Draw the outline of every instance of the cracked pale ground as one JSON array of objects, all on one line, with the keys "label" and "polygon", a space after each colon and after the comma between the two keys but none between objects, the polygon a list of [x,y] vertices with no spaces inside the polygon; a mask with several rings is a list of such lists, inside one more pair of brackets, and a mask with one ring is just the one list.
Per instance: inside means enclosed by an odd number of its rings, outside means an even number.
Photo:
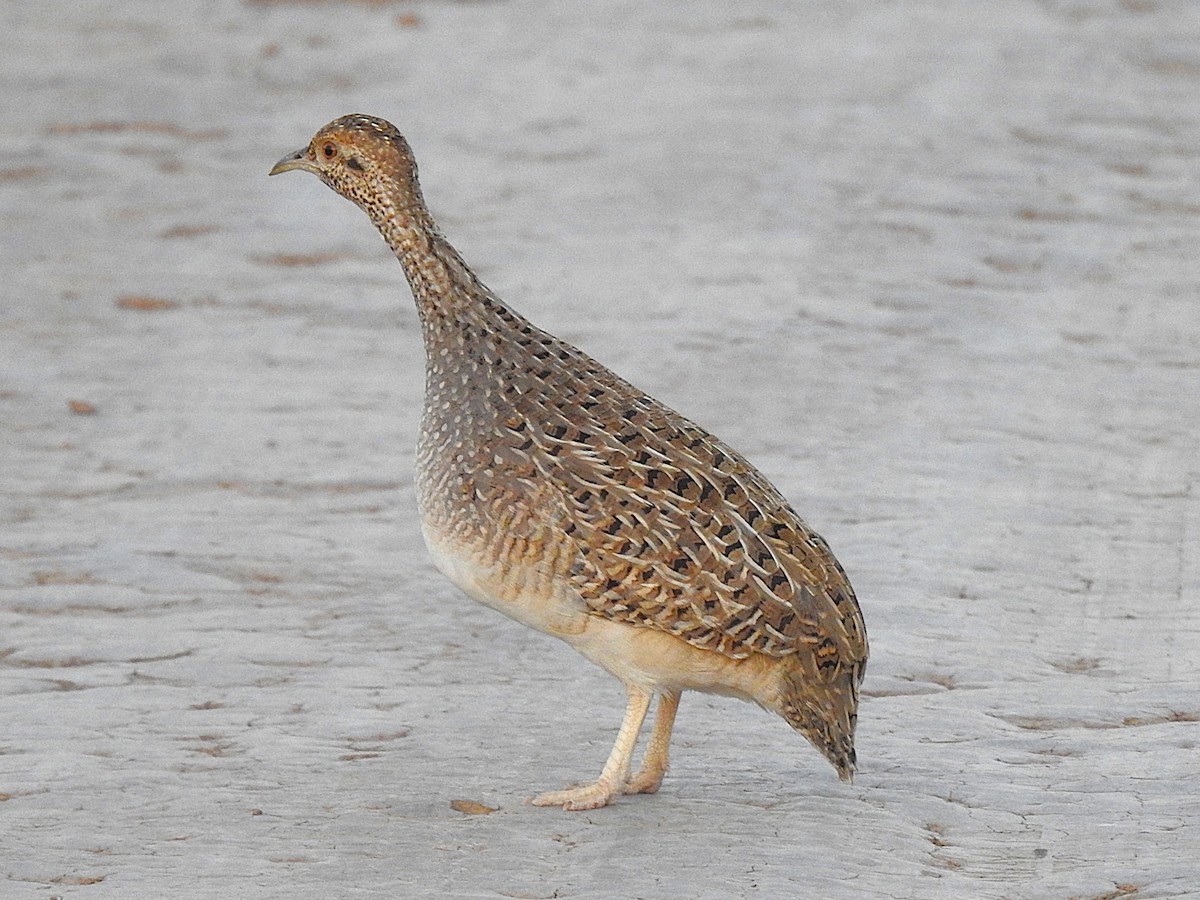
[{"label": "cracked pale ground", "polygon": [[[1153,898],[1200,895],[1200,497],[1200,5],[1189,0],[720,3],[259,3],[6,3],[0,11],[0,206],[5,221],[0,345],[0,897],[474,897]],[[848,787],[782,721],[735,701],[686,695],[663,791],[580,816],[521,805],[524,797],[596,770],[620,721],[620,686],[570,651],[462,598],[432,570],[420,542],[409,477],[423,370],[415,317],[399,268],[357,210],[314,181],[267,181],[267,168],[335,115],[358,111],[389,117],[412,139],[432,210],[465,256],[506,301],[741,448],[832,543],[862,598],[873,647],[859,727],[859,777]]]}]

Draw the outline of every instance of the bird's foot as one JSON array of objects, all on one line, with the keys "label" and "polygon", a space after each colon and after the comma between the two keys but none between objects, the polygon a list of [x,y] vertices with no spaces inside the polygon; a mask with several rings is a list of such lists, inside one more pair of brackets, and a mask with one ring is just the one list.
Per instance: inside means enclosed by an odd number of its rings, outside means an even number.
[{"label": "bird's foot", "polygon": [[623,787],[623,794],[654,794],[659,790],[665,774],[665,769],[647,769],[643,768],[629,779]]},{"label": "bird's foot", "polygon": [[621,792],[616,785],[602,779],[593,783],[576,786],[562,790],[546,792],[531,799],[530,803],[536,806],[559,806],[568,811],[580,811],[600,808],[610,803],[614,797]]}]

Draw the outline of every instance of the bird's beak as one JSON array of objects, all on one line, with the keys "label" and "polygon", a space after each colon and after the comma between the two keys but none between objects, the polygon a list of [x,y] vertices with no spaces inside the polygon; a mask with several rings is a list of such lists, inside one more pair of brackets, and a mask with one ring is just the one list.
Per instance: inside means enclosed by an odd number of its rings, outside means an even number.
[{"label": "bird's beak", "polygon": [[275,164],[268,174],[273,175],[295,170],[300,170],[320,174],[315,164],[306,158],[307,148],[304,148],[284,157]]}]

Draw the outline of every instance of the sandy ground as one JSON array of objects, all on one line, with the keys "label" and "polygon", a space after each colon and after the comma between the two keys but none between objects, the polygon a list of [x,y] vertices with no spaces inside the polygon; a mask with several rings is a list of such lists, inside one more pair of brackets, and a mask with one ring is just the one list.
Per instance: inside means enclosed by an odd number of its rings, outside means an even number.
[{"label": "sandy ground", "polygon": [[[15,2],[0,6],[0,198],[4,227],[0,362],[0,897],[1009,898],[1200,897],[1200,308],[1200,4],[1187,0],[646,3]],[[399,269],[361,214],[310,177],[265,178],[269,166],[330,118],[355,110],[389,117],[409,135],[442,228],[503,298],[741,448],[831,542],[858,588],[873,643],[859,735],[860,777],[849,787],[781,721],[733,700],[686,696],[664,791],[584,815],[526,807],[523,797],[598,773],[621,716],[619,685],[568,650],[464,599],[432,570],[418,536],[410,474],[423,369],[416,320]],[[450,807],[462,798],[497,810],[473,816]]]}]

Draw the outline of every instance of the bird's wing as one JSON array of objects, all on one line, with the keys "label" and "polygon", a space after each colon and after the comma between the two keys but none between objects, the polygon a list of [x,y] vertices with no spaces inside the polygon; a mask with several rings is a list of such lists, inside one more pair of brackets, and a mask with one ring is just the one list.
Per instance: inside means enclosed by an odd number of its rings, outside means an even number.
[{"label": "bird's wing", "polygon": [[847,577],[824,540],[805,525],[771,484],[737,453],[693,423],[620,380],[607,391],[572,397],[569,405],[510,423],[522,432],[525,459],[560,489],[561,526],[577,549],[570,580],[593,614],[673,634],[693,645],[739,659],[757,653],[778,657],[800,652],[813,654],[819,672],[828,677],[847,670],[860,677],[868,652],[861,611]]}]

